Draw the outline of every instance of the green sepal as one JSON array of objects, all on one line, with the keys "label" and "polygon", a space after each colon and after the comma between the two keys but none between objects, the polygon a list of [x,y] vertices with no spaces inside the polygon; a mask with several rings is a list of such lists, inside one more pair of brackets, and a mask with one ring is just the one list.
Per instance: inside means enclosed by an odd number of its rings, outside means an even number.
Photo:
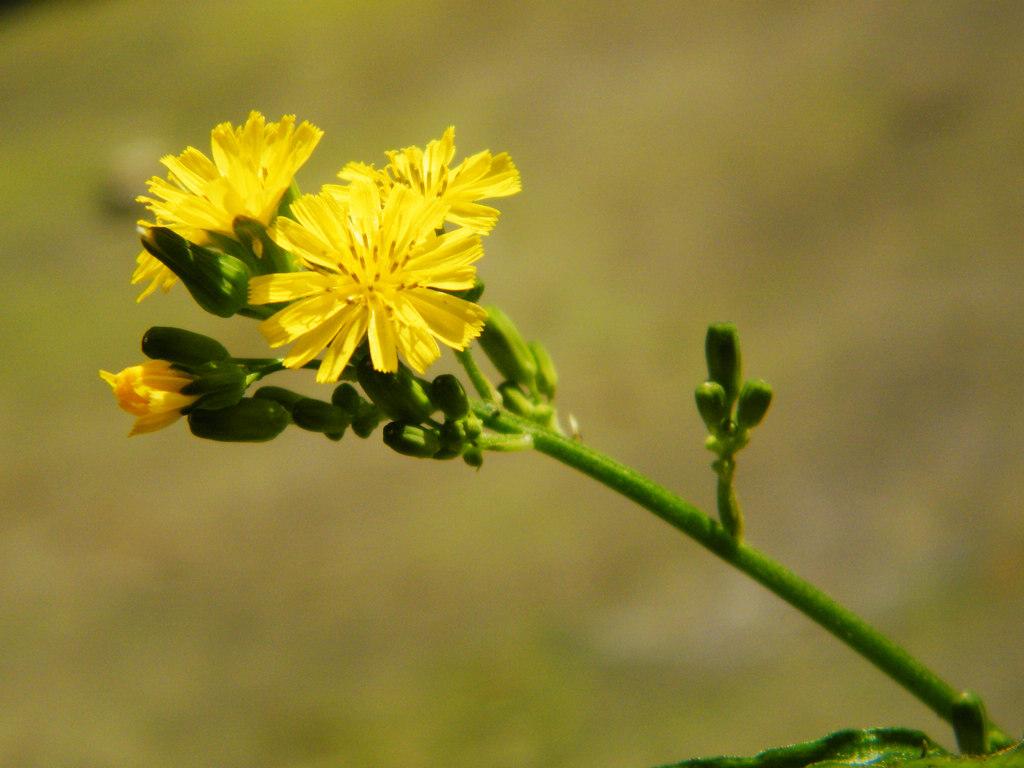
[{"label": "green sepal", "polygon": [[477,303],[483,294],[485,286],[483,282],[476,278],[473,286],[467,289],[450,291],[443,291],[443,292],[473,303]]},{"label": "green sepal", "polygon": [[304,429],[331,435],[341,436],[352,421],[343,409],[335,405],[321,400],[310,398],[303,398],[294,405],[291,415],[296,425]]},{"label": "green sepal", "polygon": [[291,204],[302,196],[296,181],[293,178],[288,188],[283,195],[278,205],[277,216],[290,215]]},{"label": "green sepal", "polygon": [[258,264],[259,274],[293,272],[299,270],[299,263],[291,254],[281,248],[271,239],[265,226],[259,220],[239,214],[232,222],[232,228],[237,239],[252,251],[259,260]]},{"label": "green sepal", "polygon": [[234,257],[245,263],[253,275],[260,274],[264,271],[261,266],[262,261],[253,251],[251,245],[240,242],[237,238],[218,232],[210,231],[205,234],[209,238],[211,248]]},{"label": "green sepal", "polygon": [[489,306],[485,308],[488,313],[488,318],[478,340],[482,349],[498,371],[507,379],[523,386],[532,392],[536,389],[537,364],[531,351],[508,316],[499,307]]},{"label": "green sepal", "polygon": [[430,398],[435,407],[443,413],[447,419],[455,420],[463,418],[469,413],[470,407],[469,401],[464,388],[458,378],[451,374],[443,374],[436,377],[431,383],[429,393]]},{"label": "green sepal", "polygon": [[199,365],[175,364],[174,367],[184,371],[193,377],[193,381],[182,388],[181,393],[187,395],[200,395],[199,399],[186,408],[182,409],[182,413],[187,414],[196,410],[215,410],[235,405],[244,395],[250,382],[248,372],[239,365],[226,361],[211,361]]},{"label": "green sepal", "polygon": [[172,271],[182,282],[202,309],[219,317],[231,317],[247,304],[248,294],[248,282],[253,273],[242,260],[228,254],[216,252],[190,242],[168,228],[162,227],[146,227],[141,237],[143,247]]},{"label": "green sepal", "polygon": [[709,379],[721,385],[725,392],[727,405],[731,409],[739,392],[742,374],[740,349],[737,327],[731,323],[715,323],[708,327],[705,343],[705,350]]},{"label": "green sepal", "polygon": [[696,388],[695,398],[698,411],[708,430],[711,434],[716,434],[722,429],[722,425],[729,419],[730,411],[725,391],[720,383],[713,381],[705,381]]},{"label": "green sepal", "polygon": [[266,385],[259,388],[253,393],[253,397],[272,400],[282,405],[291,414],[296,404],[307,397],[282,387],[270,385]]},{"label": "green sepal", "polygon": [[383,413],[393,420],[417,424],[427,420],[435,409],[422,382],[416,378],[408,367],[400,364],[398,370],[393,373],[386,373],[375,370],[371,359],[368,355],[357,365],[357,374],[359,383],[366,395]]},{"label": "green sepal", "polygon": [[234,405],[216,410],[199,409],[187,415],[189,427],[194,435],[201,438],[227,442],[263,442],[271,440],[281,433],[291,421],[288,412],[281,404],[267,398],[243,398]]},{"label": "green sepal", "polygon": [[756,426],[761,423],[769,408],[773,394],[772,386],[763,380],[758,379],[745,381],[739,394],[736,415],[737,426],[741,429],[748,429]]},{"label": "green sepal", "polygon": [[383,433],[383,440],[386,445],[402,455],[418,458],[432,458],[442,448],[439,436],[435,430],[399,421],[393,421],[384,426]]},{"label": "green sepal", "polygon": [[558,376],[552,360],[545,346],[539,342],[534,341],[529,343],[528,347],[532,354],[536,365],[536,385],[538,393],[550,400],[554,400],[558,380]]},{"label": "green sepal", "polygon": [[197,364],[228,358],[230,353],[220,342],[206,335],[172,327],[154,326],[144,333],[141,344],[142,352],[151,359],[163,359],[174,363]]}]

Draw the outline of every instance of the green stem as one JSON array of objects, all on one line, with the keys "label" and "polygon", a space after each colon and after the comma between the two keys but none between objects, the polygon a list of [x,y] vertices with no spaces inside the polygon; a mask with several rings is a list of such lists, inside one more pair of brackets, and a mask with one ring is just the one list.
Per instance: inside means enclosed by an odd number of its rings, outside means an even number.
[{"label": "green stem", "polygon": [[487,401],[494,402],[500,402],[500,396],[484,373],[480,369],[469,347],[462,350],[455,350],[455,355],[460,364],[465,368],[470,381],[480,397]]},{"label": "green stem", "polygon": [[741,540],[743,532],[743,519],[733,486],[732,481],[735,468],[735,462],[730,456],[721,458],[712,464],[717,476],[716,500],[720,522],[734,539]]},{"label": "green stem", "polygon": [[[650,511],[759,583],[819,624],[905,688],[947,722],[952,722],[953,706],[961,693],[924,666],[902,648],[824,593],[761,552],[731,536],[720,523],[637,472],[588,447],[507,412],[481,408],[481,415],[497,426],[531,435],[535,449],[589,476]],[[989,724],[989,740],[994,749],[1010,747],[1015,742],[994,725]]]}]

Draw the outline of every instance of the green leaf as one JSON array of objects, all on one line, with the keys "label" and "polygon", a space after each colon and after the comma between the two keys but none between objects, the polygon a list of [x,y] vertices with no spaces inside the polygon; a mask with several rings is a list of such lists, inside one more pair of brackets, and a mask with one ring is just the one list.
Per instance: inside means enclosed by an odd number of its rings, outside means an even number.
[{"label": "green leaf", "polygon": [[879,729],[838,731],[818,740],[769,750],[749,758],[724,757],[695,759],[675,764],[672,768],[804,768],[808,766],[861,766],[868,765],[881,767],[899,764],[908,768],[918,762],[921,766],[937,766],[946,761],[964,763],[963,759],[953,756],[919,731],[906,729],[885,728]]}]

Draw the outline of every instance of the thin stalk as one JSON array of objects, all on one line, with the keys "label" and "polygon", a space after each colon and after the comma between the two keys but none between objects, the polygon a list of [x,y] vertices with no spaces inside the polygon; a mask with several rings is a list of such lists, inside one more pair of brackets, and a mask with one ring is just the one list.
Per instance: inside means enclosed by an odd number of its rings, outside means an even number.
[{"label": "thin stalk", "polygon": [[[499,427],[519,430],[531,436],[535,449],[589,476],[653,513],[756,581],[837,637],[906,689],[944,720],[952,724],[952,710],[960,692],[923,665],[898,645],[826,594],[756,549],[730,535],[720,523],[634,470],[586,446],[504,411],[494,412],[482,408],[480,415]],[[1016,743],[991,722],[987,733],[993,749],[1005,748]]]}]

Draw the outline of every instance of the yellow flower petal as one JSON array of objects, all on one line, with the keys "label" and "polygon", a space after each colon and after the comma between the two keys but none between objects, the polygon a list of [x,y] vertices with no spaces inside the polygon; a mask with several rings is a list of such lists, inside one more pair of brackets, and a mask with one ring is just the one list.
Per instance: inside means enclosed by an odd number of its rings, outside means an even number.
[{"label": "yellow flower petal", "polygon": [[[397,371],[399,354],[415,370],[422,373],[440,356],[439,343],[462,350],[482,329],[487,315],[481,307],[443,292],[468,289],[476,282],[475,262],[483,255],[479,234],[492,226],[497,213],[469,199],[476,195],[498,196],[518,190],[518,173],[505,154],[494,158],[488,152],[478,153],[454,170],[449,169],[454,152],[454,130],[450,129],[424,151],[415,147],[389,153],[388,175],[361,164],[349,164],[338,176],[348,184],[328,186],[318,195],[307,195],[292,203],[289,216],[278,218],[273,236],[278,245],[294,254],[311,272],[260,276],[250,280],[250,303],[294,302],[261,324],[260,329],[272,347],[295,343],[283,362],[288,368],[304,365],[325,349],[317,381],[337,381],[359,344],[366,341],[374,369],[385,372]],[[451,207],[461,205],[463,228],[437,235],[445,220],[452,221]],[[455,182],[457,195],[449,194]]]},{"label": "yellow flower petal", "polygon": [[[323,133],[307,122],[295,127],[295,116],[284,116],[279,123],[269,123],[257,112],[252,112],[244,125],[235,129],[229,122],[218,125],[211,134],[211,159],[195,148],[189,146],[181,155],[163,157],[162,162],[168,170],[167,180],[155,177],[148,182],[149,195],[138,198],[155,217],[158,225],[171,228],[187,239],[200,245],[208,245],[211,232],[234,238],[233,222],[239,215],[254,219],[270,229],[282,198],[289,188],[296,172],[307,160]],[[143,295],[151,293],[156,287],[151,285]],[[149,222],[140,222],[146,226],[154,226]]]},{"label": "yellow flower petal", "polygon": [[182,395],[181,390],[193,381],[192,377],[174,369],[167,360],[149,360],[141,364],[127,368],[116,374],[100,370],[100,375],[111,387],[121,409],[137,417],[129,436],[150,432],[167,426],[180,418],[182,409],[198,400],[198,395]]}]

